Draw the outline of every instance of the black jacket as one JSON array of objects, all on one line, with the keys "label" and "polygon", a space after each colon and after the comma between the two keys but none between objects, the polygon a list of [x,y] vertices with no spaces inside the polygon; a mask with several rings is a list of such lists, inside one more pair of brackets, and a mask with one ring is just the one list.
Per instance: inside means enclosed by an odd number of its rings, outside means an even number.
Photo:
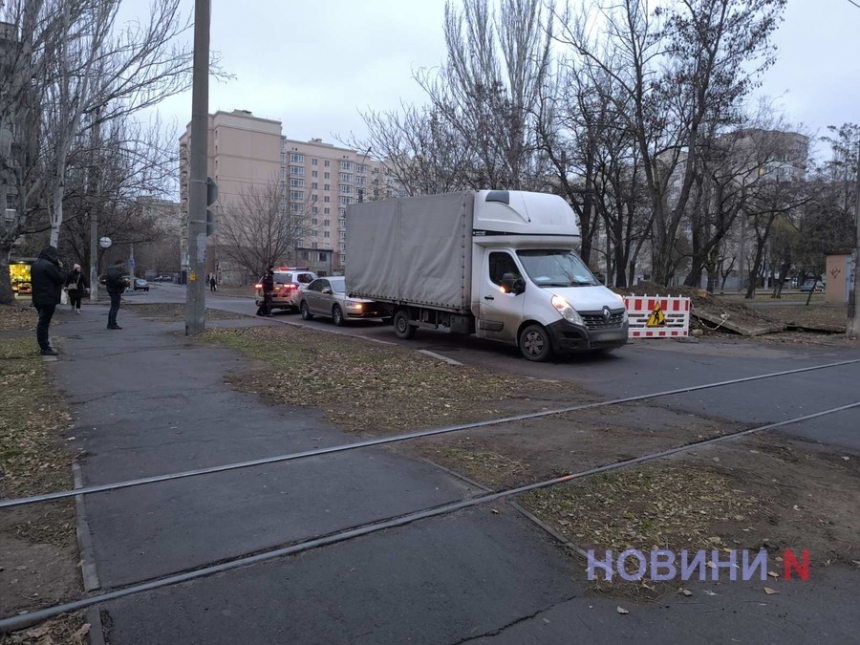
[{"label": "black jacket", "polygon": [[115,266],[108,269],[106,273],[106,288],[108,293],[123,293],[129,283],[127,278],[123,274],[120,268]]},{"label": "black jacket", "polygon": [[61,291],[66,279],[65,273],[60,269],[57,249],[52,246],[47,246],[42,251],[37,260],[31,267],[32,302],[37,308],[59,304],[61,299]]},{"label": "black jacket", "polygon": [[274,278],[273,274],[267,274],[263,276],[261,282],[264,295],[271,295],[274,290]]}]

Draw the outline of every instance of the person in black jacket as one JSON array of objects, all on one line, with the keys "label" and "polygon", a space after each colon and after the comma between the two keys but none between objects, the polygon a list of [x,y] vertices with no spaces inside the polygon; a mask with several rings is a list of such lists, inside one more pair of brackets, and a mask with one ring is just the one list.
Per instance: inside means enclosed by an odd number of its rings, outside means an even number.
[{"label": "person in black jacket", "polygon": [[263,296],[263,303],[258,307],[257,316],[271,316],[272,295],[274,290],[274,266],[270,266],[266,274],[262,277],[261,281]]},{"label": "person in black jacket", "polygon": [[72,271],[69,275],[65,284],[72,310],[79,314],[83,296],[89,291],[89,286],[81,268],[79,264],[74,264]]},{"label": "person in black jacket", "polygon": [[107,329],[116,330],[122,329],[116,322],[117,314],[120,308],[121,299],[121,295],[129,285],[129,279],[123,274],[124,264],[124,260],[117,260],[113,266],[106,271],[106,289],[110,298],[110,308],[108,316],[108,320]]},{"label": "person in black jacket", "polygon": [[32,302],[38,313],[38,321],[36,331],[37,340],[42,355],[55,356],[59,353],[50,345],[49,334],[49,327],[57,305],[61,300],[61,292],[66,279],[56,248],[52,246],[46,246],[39,255],[37,260],[31,267]]}]

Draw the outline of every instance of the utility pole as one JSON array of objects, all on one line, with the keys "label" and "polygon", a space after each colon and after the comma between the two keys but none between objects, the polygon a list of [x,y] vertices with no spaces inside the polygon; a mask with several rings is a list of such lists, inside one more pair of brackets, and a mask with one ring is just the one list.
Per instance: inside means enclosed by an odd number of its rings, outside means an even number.
[{"label": "utility pole", "polygon": [[99,279],[98,270],[98,260],[99,244],[98,227],[100,200],[100,169],[97,156],[100,152],[101,140],[101,127],[100,118],[101,108],[96,108],[94,115],[95,122],[92,133],[92,159],[90,171],[90,182],[89,191],[91,200],[90,217],[90,301],[95,304],[98,300]]},{"label": "utility pole", "polygon": [[206,267],[206,233],[208,134],[208,99],[210,0],[195,0],[192,108],[191,137],[189,153],[190,163],[188,224],[188,257],[190,270],[186,290],[186,335],[195,336],[202,334],[205,328],[205,293],[204,274]]},{"label": "utility pole", "polygon": [[855,237],[853,283],[849,297],[848,316],[846,334],[849,337],[860,338],[860,319],[858,319],[858,305],[860,305],[860,269],[860,139],[858,141],[857,175],[855,179],[856,200],[855,203],[855,222],[856,228]]}]

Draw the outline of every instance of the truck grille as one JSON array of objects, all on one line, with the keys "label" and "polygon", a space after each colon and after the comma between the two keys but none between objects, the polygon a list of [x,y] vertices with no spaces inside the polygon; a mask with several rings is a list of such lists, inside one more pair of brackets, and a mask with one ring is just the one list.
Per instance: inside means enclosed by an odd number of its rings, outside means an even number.
[{"label": "truck grille", "polygon": [[620,327],[623,324],[624,310],[616,312],[612,312],[608,320],[604,318],[603,313],[580,313],[587,329],[603,329]]}]

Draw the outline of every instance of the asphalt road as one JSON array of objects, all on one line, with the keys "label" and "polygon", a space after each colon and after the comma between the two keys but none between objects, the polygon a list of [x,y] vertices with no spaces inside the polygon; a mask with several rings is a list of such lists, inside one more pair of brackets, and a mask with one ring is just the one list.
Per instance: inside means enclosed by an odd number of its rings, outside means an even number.
[{"label": "asphalt road", "polygon": [[[494,510],[482,507],[381,532],[309,552],[108,603],[112,645],[274,643],[460,643],[465,641],[516,643],[618,642],[621,638],[645,642],[851,642],[860,626],[855,603],[859,578],[842,570],[825,571],[814,585],[792,585],[763,603],[760,588],[701,582],[694,598],[668,597],[658,605],[626,605],[631,614],[620,616],[615,599],[583,595],[579,568],[547,535],[503,504]],[[75,418],[74,445],[88,451],[82,470],[87,485],[238,461],[354,440],[309,410],[266,406],[253,395],[234,391],[223,381],[243,363],[230,351],[187,344],[178,325],[140,321],[129,310],[120,312],[121,332],[105,331],[106,308],[98,306],[56,328],[63,355],[53,366],[57,384],[68,396]],[[93,495],[85,503],[102,587],[106,590],[473,495],[477,491],[444,472],[379,448]],[[409,346],[434,351],[470,365],[535,378],[570,379],[609,399],[860,357],[858,352],[699,343],[636,343],[605,359],[573,358],[547,364],[527,363],[515,350],[471,339],[421,333]],[[754,424],[788,418],[856,401],[860,366],[855,365],[660,399],[658,405]],[[845,413],[792,429],[816,440],[858,449],[855,415]],[[150,292],[130,295],[132,302],[184,302],[183,287],[156,284]],[[210,307],[249,315],[255,310],[250,299],[215,296],[207,299]],[[344,332],[399,343],[388,326],[359,322]],[[291,323],[333,330],[327,321],[305,322],[287,313],[268,320],[249,319],[249,324]]]}]

